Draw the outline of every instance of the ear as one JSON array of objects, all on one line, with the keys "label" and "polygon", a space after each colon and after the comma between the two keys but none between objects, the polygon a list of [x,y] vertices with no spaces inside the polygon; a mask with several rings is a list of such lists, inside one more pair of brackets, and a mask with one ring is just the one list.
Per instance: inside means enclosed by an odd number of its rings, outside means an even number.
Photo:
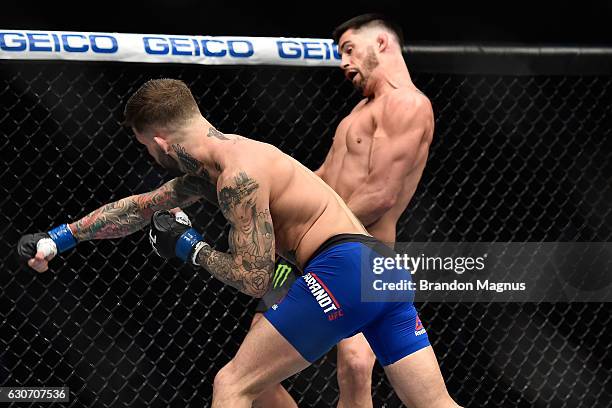
[{"label": "ear", "polygon": [[376,40],[377,48],[379,52],[382,52],[386,50],[386,49],[389,45],[389,36],[386,32],[381,32],[377,35]]},{"label": "ear", "polygon": [[163,138],[158,135],[157,135],[153,137],[154,142],[155,142],[165,154],[169,154],[170,150],[170,146],[168,142]]}]

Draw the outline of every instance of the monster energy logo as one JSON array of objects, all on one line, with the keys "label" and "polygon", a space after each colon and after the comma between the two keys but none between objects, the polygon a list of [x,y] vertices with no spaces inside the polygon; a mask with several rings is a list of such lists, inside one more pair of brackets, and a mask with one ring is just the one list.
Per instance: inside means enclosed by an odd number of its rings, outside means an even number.
[{"label": "monster energy logo", "polygon": [[274,289],[283,285],[286,281],[288,277],[290,272],[292,271],[292,267],[288,265],[284,264],[278,264],[274,274],[273,281],[273,287]]}]

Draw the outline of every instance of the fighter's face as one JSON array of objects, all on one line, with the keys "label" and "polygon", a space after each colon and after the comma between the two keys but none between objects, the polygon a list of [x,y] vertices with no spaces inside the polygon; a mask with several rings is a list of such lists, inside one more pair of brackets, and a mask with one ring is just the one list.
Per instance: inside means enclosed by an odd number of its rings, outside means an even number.
[{"label": "fighter's face", "polygon": [[341,68],[344,72],[346,78],[359,90],[363,92],[372,73],[379,64],[375,51],[376,42],[366,33],[356,31],[351,29],[346,31],[341,37],[339,41],[339,50],[341,54]]},{"label": "fighter's face", "polygon": [[178,162],[172,157],[164,152],[151,138],[146,137],[134,130],[134,133],[138,142],[142,144],[146,147],[149,154],[159,165],[165,169],[175,171],[183,171],[180,167]]}]

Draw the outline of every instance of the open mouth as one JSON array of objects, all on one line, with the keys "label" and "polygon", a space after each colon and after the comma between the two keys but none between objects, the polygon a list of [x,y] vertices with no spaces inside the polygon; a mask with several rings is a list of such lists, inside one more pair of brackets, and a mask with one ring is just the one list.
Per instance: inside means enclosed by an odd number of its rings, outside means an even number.
[{"label": "open mouth", "polygon": [[348,71],[346,74],[346,78],[350,81],[352,82],[357,75],[359,73],[356,71]]}]

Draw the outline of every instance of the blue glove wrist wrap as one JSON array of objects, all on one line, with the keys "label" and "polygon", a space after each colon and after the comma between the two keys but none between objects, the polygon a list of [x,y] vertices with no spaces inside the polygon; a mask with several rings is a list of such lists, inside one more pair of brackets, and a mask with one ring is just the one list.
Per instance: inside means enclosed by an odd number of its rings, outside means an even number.
[{"label": "blue glove wrist wrap", "polygon": [[189,256],[195,246],[198,242],[203,241],[203,237],[195,229],[191,228],[183,233],[179,238],[176,243],[175,252],[177,256],[185,262],[190,261]]},{"label": "blue glove wrist wrap", "polygon": [[67,224],[63,224],[49,231],[48,234],[55,243],[57,247],[58,253],[62,253],[75,247],[77,242]]}]

